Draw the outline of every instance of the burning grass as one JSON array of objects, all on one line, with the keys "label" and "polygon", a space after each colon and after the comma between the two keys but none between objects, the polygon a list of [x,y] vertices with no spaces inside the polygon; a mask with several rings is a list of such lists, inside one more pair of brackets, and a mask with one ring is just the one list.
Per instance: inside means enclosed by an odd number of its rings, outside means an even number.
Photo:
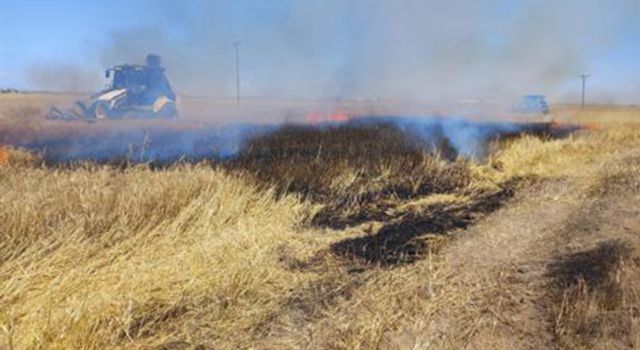
[{"label": "burning grass", "polygon": [[9,160],[10,155],[10,151],[9,149],[5,147],[1,147],[0,150],[0,166],[9,164],[10,158]]},{"label": "burning grass", "polygon": [[[145,163],[157,166],[167,166],[179,161],[197,163],[206,160],[220,161],[235,158],[242,153],[243,158],[262,163],[271,159],[287,159],[292,162],[300,159],[322,161],[335,157],[353,162],[362,159],[366,162],[381,152],[397,153],[406,151],[436,153],[448,160],[455,159],[458,155],[482,158],[487,155],[487,143],[492,140],[515,137],[524,134],[555,138],[576,130],[573,126],[547,123],[482,122],[451,118],[369,117],[313,124],[255,124],[247,123],[223,124],[197,119],[175,121],[153,120],[96,121],[91,123],[79,121],[64,122],[34,119],[43,115],[44,106],[32,102],[38,95],[2,97],[1,103],[10,98],[10,103],[0,104],[0,113],[8,113],[12,117],[0,119],[0,145],[22,148],[37,153],[48,166],[65,165],[86,161],[123,165]],[[63,100],[64,96],[48,97],[47,103]]]}]

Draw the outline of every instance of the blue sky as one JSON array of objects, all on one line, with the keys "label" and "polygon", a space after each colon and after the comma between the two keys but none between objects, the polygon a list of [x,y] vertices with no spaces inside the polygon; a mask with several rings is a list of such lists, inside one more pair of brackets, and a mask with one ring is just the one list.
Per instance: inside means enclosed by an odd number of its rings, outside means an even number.
[{"label": "blue sky", "polygon": [[191,93],[204,91],[208,94],[223,96],[233,93],[233,56],[229,43],[242,39],[241,52],[243,87],[246,94],[260,96],[301,97],[353,97],[431,99],[492,98],[508,93],[542,92],[557,100],[576,99],[578,83],[576,75],[583,71],[591,73],[589,92],[602,102],[640,103],[640,0],[533,1],[481,0],[476,1],[362,0],[231,0],[139,1],[0,0],[0,87],[14,87],[23,89],[90,90],[101,87],[102,68],[126,61],[141,60],[144,52],[154,51],[161,54],[178,89]]}]

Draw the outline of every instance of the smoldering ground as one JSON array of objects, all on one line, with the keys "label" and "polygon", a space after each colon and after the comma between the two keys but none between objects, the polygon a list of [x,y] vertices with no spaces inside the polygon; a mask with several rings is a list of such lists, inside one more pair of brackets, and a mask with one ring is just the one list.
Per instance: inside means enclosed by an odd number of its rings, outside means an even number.
[{"label": "smoldering ground", "polygon": [[47,131],[18,128],[0,128],[0,144],[26,149],[40,155],[47,165],[72,164],[86,161],[123,164],[150,163],[156,165],[167,165],[177,162],[199,162],[207,160],[215,162],[231,161],[246,158],[267,160],[278,158],[303,161],[332,158],[366,158],[373,148],[380,151],[399,149],[405,152],[417,152],[436,153],[450,159],[461,157],[478,159],[487,155],[487,147],[491,141],[528,134],[544,137],[562,137],[577,128],[569,125],[563,126],[546,123],[484,122],[456,118],[434,117],[421,118],[417,117],[379,116],[355,118],[341,122],[264,124],[239,123],[224,125],[198,124],[176,121],[107,121],[82,125],[78,130],[76,124],[59,122],[58,127]]}]

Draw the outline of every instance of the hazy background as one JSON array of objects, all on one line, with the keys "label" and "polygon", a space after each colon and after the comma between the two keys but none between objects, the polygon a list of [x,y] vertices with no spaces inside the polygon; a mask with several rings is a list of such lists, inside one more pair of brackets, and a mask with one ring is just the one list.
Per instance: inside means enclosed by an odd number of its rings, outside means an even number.
[{"label": "hazy background", "polygon": [[442,103],[464,100],[509,100],[526,93],[546,93],[552,101],[578,102],[580,83],[578,73],[589,72],[588,97],[591,102],[640,103],[640,0],[561,0],[557,1],[439,0],[432,1],[410,0],[286,0],[96,1],[81,3],[73,1],[0,0],[0,87],[62,91],[93,91],[104,85],[103,68],[126,62],[141,62],[148,52],[161,54],[176,90],[183,94],[225,97],[235,94],[235,64],[231,41],[240,40],[242,90],[244,95],[271,98],[374,99],[378,98]]}]

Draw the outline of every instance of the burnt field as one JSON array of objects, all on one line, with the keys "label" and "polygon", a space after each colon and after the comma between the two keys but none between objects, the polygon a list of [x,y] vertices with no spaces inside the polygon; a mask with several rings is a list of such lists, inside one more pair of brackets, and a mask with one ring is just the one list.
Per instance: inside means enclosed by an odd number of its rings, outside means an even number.
[{"label": "burnt field", "polygon": [[[573,111],[564,123],[476,121],[452,118],[363,117],[341,122],[233,124],[223,126],[189,118],[177,121],[52,122],[39,120],[44,104],[9,105],[4,99],[0,127],[0,228],[5,237],[0,243],[0,347],[19,348],[332,348],[410,348],[428,343],[438,348],[495,347],[632,347],[637,344],[637,277],[639,158],[638,130],[628,109]],[[604,119],[608,114],[612,122],[586,127],[581,118]],[[523,315],[532,321],[525,327],[512,327]]]},{"label": "burnt field", "polygon": [[460,157],[482,159],[489,155],[492,146],[506,140],[528,135],[545,139],[562,138],[579,129],[578,125],[549,122],[517,122],[475,121],[449,117],[353,116],[350,120],[339,122],[265,124],[243,123],[228,123],[224,125],[186,121],[152,121],[134,120],[89,122],[46,122],[46,127],[27,123],[12,123],[0,128],[0,144],[29,151],[38,155],[44,163],[51,166],[78,163],[87,161],[104,164],[135,164],[146,163],[152,166],[167,166],[177,162],[192,163],[207,161],[219,163],[240,158],[253,160],[286,158],[301,160],[314,157],[327,161],[334,159],[368,159],[380,153],[409,151],[436,154],[450,160]]}]

